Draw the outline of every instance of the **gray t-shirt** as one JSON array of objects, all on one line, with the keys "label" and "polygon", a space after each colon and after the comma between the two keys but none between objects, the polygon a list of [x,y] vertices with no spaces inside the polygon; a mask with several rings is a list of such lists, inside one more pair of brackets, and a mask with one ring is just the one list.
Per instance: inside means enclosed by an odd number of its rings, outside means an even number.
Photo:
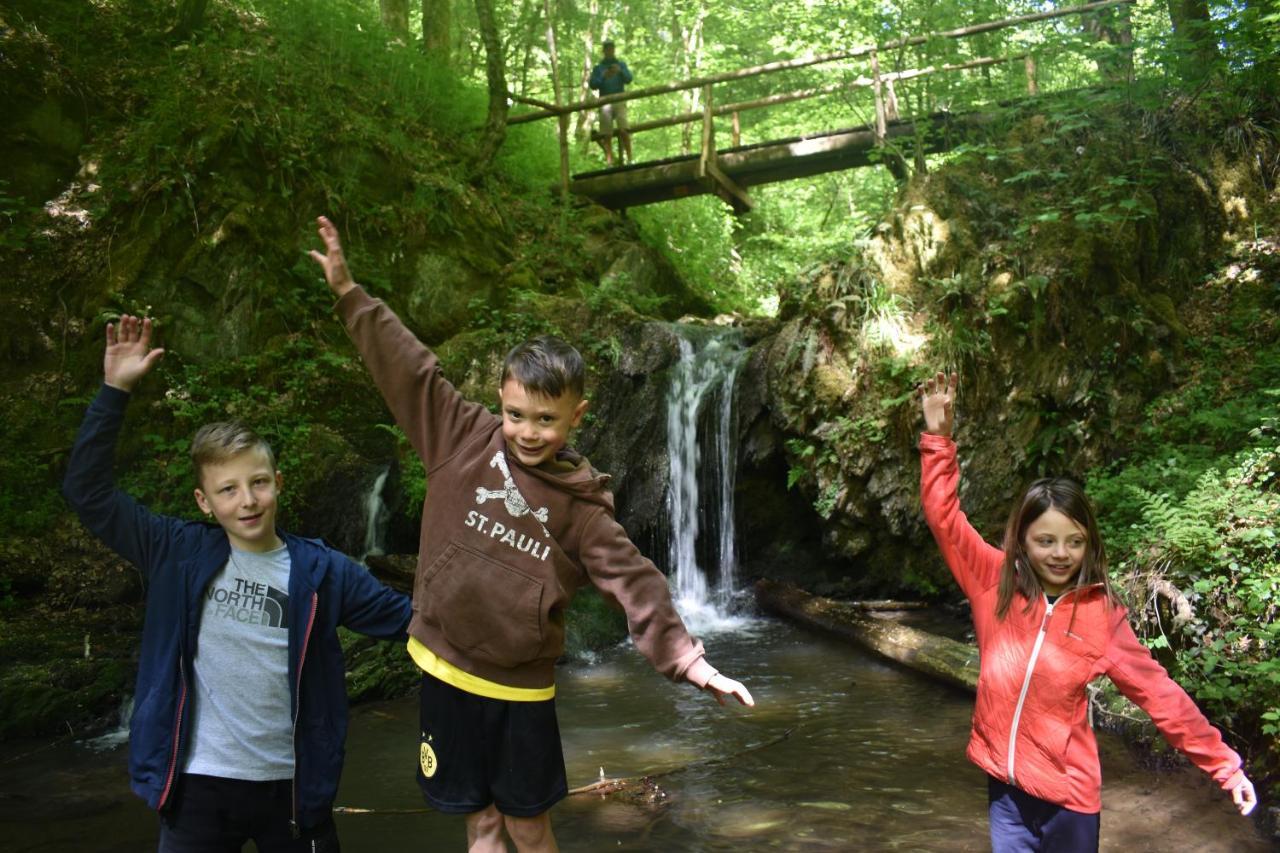
[{"label": "gray t-shirt", "polygon": [[244,780],[263,781],[292,778],[294,767],[290,692],[288,682],[288,583],[291,563],[286,546],[270,552],[256,553],[232,549],[229,560],[206,589],[194,668],[195,678],[191,741],[183,771],[191,773]]}]

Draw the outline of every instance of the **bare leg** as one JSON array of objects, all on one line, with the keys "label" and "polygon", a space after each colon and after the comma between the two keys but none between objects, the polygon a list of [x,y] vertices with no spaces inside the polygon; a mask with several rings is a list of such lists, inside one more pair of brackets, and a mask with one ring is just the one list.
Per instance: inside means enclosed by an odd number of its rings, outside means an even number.
[{"label": "bare leg", "polygon": [[558,847],[551,828],[549,811],[535,817],[527,818],[504,816],[507,831],[515,842],[519,853],[558,853]]},{"label": "bare leg", "polygon": [[490,804],[486,809],[465,815],[468,853],[507,853],[507,849],[503,836],[503,817],[497,810],[495,804]]},{"label": "bare leg", "polygon": [[631,139],[631,134],[626,130],[619,131],[619,156],[622,157],[625,150],[625,162],[634,163],[634,157],[632,152]]}]

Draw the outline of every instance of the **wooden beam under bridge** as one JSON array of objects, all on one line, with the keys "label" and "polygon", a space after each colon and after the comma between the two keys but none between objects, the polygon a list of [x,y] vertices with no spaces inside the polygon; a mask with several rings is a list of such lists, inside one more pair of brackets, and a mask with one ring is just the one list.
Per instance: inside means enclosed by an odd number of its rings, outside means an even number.
[{"label": "wooden beam under bridge", "polygon": [[[875,126],[864,126],[716,151],[715,168],[733,186],[741,188],[869,165],[877,158],[871,154],[878,146]],[[717,189],[718,180],[708,181],[701,155],[695,154],[659,161],[575,175],[569,190],[614,210],[712,193],[723,196]],[[936,113],[921,120],[890,122],[885,129],[885,139],[910,138],[921,128],[929,137],[929,152],[947,150],[973,131],[992,123],[998,112],[960,114]],[[749,198],[734,202],[727,199],[736,209],[749,206]]]}]

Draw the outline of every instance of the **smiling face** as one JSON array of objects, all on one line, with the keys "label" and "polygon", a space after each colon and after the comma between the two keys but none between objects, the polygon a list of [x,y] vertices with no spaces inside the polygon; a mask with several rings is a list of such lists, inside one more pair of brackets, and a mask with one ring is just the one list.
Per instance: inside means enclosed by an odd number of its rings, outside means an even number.
[{"label": "smiling face", "polygon": [[589,402],[570,392],[553,397],[530,391],[517,380],[508,378],[502,385],[499,394],[502,410],[502,430],[509,455],[525,465],[532,467],[554,458],[556,453],[567,443],[571,431],[579,425]]},{"label": "smiling face", "polygon": [[275,531],[275,520],[283,477],[274,467],[268,454],[257,448],[250,448],[221,461],[204,463],[199,472],[201,487],[195,490],[196,500],[202,511],[213,516],[226,531],[233,547],[244,551],[263,552],[278,548],[282,544]]},{"label": "smiling face", "polygon": [[1023,542],[1023,546],[1032,568],[1047,594],[1053,596],[1059,595],[1073,584],[1083,564],[1090,540],[1083,527],[1068,516],[1056,509],[1046,510],[1027,527]]}]

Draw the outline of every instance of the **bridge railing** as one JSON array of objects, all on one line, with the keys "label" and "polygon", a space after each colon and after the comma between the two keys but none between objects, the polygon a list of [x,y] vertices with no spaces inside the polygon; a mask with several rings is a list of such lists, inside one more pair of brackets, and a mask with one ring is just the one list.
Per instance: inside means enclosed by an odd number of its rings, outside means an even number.
[{"label": "bridge railing", "polygon": [[[1035,54],[1028,52],[998,57],[982,57],[963,62],[888,72],[881,71],[880,58],[902,49],[948,39],[959,40],[1027,24],[1085,14],[1132,4],[1137,0],[1100,0],[1082,5],[985,22],[961,28],[898,39],[880,44],[862,45],[843,51],[772,62],[740,69],[634,89],[622,93],[565,104],[555,104],[523,97],[514,100],[539,109],[508,117],[509,126],[558,117],[562,190],[567,192],[569,185],[569,116],[608,104],[646,99],[700,88],[701,109],[632,124],[627,131],[633,133],[702,122],[699,156],[699,175],[719,182],[715,161],[714,117],[732,116],[731,144],[735,147],[741,143],[741,113],[808,99],[870,88],[874,102],[876,145],[884,146],[887,124],[899,117],[896,83],[939,74],[1019,62],[1024,66],[1026,92],[1034,96],[1039,87]],[[715,103],[713,88],[719,85],[847,60],[860,60],[868,63],[870,76],[861,75],[834,84],[804,88],[726,104]],[[735,189],[730,183],[717,189],[717,194],[735,196]],[[593,139],[605,138],[597,132]]]}]

